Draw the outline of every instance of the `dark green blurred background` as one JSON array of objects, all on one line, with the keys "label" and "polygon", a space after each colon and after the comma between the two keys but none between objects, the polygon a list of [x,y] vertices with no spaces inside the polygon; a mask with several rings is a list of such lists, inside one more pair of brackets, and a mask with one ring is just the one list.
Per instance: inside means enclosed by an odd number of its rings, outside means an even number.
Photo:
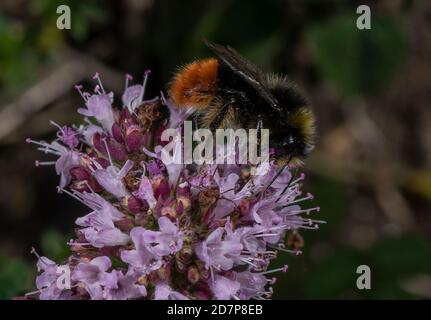
[{"label": "dark green blurred background", "polygon": [[[321,1],[313,0],[279,1],[245,1],[233,0],[193,1],[141,0],[113,1],[1,0],[0,9],[0,298],[10,298],[32,290],[36,268],[30,250],[33,245],[40,253],[61,261],[69,254],[64,244],[73,234],[73,220],[89,211],[66,196],[55,193],[58,178],[52,168],[34,168],[34,160],[44,158],[32,146],[24,143],[26,137],[49,140],[54,137],[55,128],[49,125],[49,119],[62,124],[81,121],[75,110],[83,104],[72,84],[88,81],[96,70],[101,73],[106,87],[121,93],[124,73],[129,72],[139,79],[146,68],[152,69],[149,92],[156,96],[165,86],[176,66],[210,54],[201,42],[203,38],[231,46],[268,70],[287,74],[301,85],[310,97],[317,115],[320,140],[318,146],[304,168],[307,177],[304,189],[315,194],[313,204],[323,207],[317,218],[328,221],[319,231],[302,232],[305,241],[304,254],[297,257],[281,255],[276,265],[289,264],[289,272],[282,275],[276,285],[274,298],[352,298],[356,299],[431,298],[431,1]],[[56,7],[61,4],[69,4],[72,12],[72,30],[56,29]],[[356,29],[356,9],[359,4],[369,4],[372,14],[372,30]],[[370,265],[372,275],[372,290],[356,289],[356,267],[362,264]]]}]

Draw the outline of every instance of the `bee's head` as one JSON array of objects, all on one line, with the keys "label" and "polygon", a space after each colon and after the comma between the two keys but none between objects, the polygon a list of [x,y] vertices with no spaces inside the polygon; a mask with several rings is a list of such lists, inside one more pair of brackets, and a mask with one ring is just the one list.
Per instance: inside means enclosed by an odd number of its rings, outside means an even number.
[{"label": "bee's head", "polygon": [[302,161],[314,147],[316,134],[315,123],[315,118],[313,113],[309,106],[310,104],[301,91],[295,84],[283,76],[272,74],[268,74],[266,80],[266,85],[274,96],[278,101],[281,107],[281,112],[272,112],[268,120],[271,124],[272,132],[270,130],[270,145],[275,151],[275,158],[283,162],[288,161],[290,166],[297,166],[302,164]]},{"label": "bee's head", "polygon": [[315,133],[315,119],[313,114],[308,107],[300,107],[279,120],[277,133],[272,136],[270,131],[270,145],[274,150],[276,159],[288,161],[291,166],[297,166],[302,164],[302,161],[314,147]]}]

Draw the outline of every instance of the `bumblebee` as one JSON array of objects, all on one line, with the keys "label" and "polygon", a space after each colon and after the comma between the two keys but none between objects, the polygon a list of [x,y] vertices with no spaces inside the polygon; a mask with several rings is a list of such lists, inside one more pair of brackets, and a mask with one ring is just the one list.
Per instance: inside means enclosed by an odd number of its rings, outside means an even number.
[{"label": "bumblebee", "polygon": [[315,126],[315,118],[307,100],[295,84],[284,76],[262,72],[257,66],[244,58],[233,48],[205,41],[206,45],[214,52],[217,57],[192,62],[179,69],[171,81],[169,87],[169,94],[174,104],[179,108],[195,108],[199,126],[213,130],[221,128],[269,129],[270,147],[275,150],[274,156],[280,163],[292,166],[298,166],[314,146],[316,133]]}]

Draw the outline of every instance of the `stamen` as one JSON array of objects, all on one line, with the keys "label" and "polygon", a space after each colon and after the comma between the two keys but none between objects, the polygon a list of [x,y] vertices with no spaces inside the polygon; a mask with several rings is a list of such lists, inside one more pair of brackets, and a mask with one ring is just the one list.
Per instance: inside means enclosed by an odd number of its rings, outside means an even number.
[{"label": "stamen", "polygon": [[146,86],[148,79],[149,75],[151,72],[151,70],[146,70],[144,73],[144,78],[140,95],[139,96],[139,102],[142,102],[144,97]]},{"label": "stamen", "polygon": [[90,185],[86,179],[84,182],[84,183],[88,188],[91,192],[91,193],[95,193],[91,186]]},{"label": "stamen", "polygon": [[29,296],[38,294],[42,291],[41,290],[38,290],[30,292],[24,294],[25,296]]},{"label": "stamen", "polygon": [[155,97],[147,100],[143,100],[143,102],[148,103],[155,103],[159,101],[160,100],[159,96],[157,96]]},{"label": "stamen", "polygon": [[[308,215],[313,211],[319,212],[320,210],[320,206],[315,207],[306,209],[298,210],[293,210],[290,212],[286,214],[283,214],[283,216],[292,216],[301,214],[305,213],[304,214]],[[279,208],[285,208],[291,206],[289,205],[285,206]]]},{"label": "stamen", "polygon": [[101,81],[100,76],[98,72],[97,71],[93,77],[94,80],[97,80],[100,87],[104,95],[106,93],[104,89],[103,85]]},{"label": "stamen", "polygon": [[35,165],[36,167],[41,166],[55,165],[56,163],[56,161],[40,161],[36,160],[35,163]]},{"label": "stamen", "polygon": [[305,173],[301,173],[299,177],[290,184],[294,185],[298,183],[298,182],[304,180],[305,178]]},{"label": "stamen", "polygon": [[276,251],[257,251],[256,253],[259,255],[272,256],[276,256]]},{"label": "stamen", "polygon": [[160,91],[161,98],[164,104],[166,105],[167,104],[167,100],[163,92],[164,91]]},{"label": "stamen", "polygon": [[258,266],[250,261],[249,260],[249,259],[244,258],[240,258],[240,260],[256,268],[258,268]]},{"label": "stamen", "polygon": [[100,86],[98,85],[96,85],[94,89],[94,93],[95,92],[100,95],[104,93],[100,90]]},{"label": "stamen", "polygon": [[[283,191],[275,202],[276,203],[282,202],[286,202],[290,203],[291,199],[293,199],[300,195],[297,188],[287,188],[288,192],[286,194],[285,191],[287,190],[283,190]],[[281,200],[283,201],[280,201]]]},{"label": "stamen", "polygon": [[309,219],[308,220],[310,225],[314,223],[321,224],[326,224],[326,221],[321,220]]},{"label": "stamen", "polygon": [[66,244],[70,246],[74,245],[78,245],[83,246],[91,245],[91,243],[82,243],[70,241],[66,243]]},{"label": "stamen", "polygon": [[[279,198],[275,201],[277,202],[283,197],[284,193],[288,190],[294,189],[298,186],[298,182],[304,180],[305,178],[305,174],[303,173],[301,173],[299,178],[296,179],[292,181],[290,181],[280,194]],[[293,176],[292,177],[293,179]]]},{"label": "stamen", "polygon": [[[97,162],[97,160],[93,158],[89,158],[89,162],[90,162],[87,167],[88,167],[89,170],[93,173],[97,169],[103,169],[103,168],[99,162]],[[95,169],[94,168],[90,166],[90,164],[94,166],[95,167],[97,168]]]},{"label": "stamen", "polygon": [[319,225],[315,224],[317,225],[315,225],[311,227],[306,225],[302,225],[301,227],[302,229],[315,230],[319,229]]},{"label": "stamen", "polygon": [[310,193],[308,193],[307,196],[299,199],[297,199],[293,201],[288,205],[290,205],[304,201],[309,200],[311,200],[315,197]]},{"label": "stamen", "polygon": [[274,277],[270,279],[267,279],[267,280],[270,285],[274,285],[276,283],[277,279],[278,278]]},{"label": "stamen", "polygon": [[113,164],[112,160],[108,146],[106,139],[106,138],[101,139],[103,140],[105,146],[109,161],[111,166],[113,166]]},{"label": "stamen", "polygon": [[268,233],[266,234],[260,234],[255,236],[256,238],[261,237],[277,236],[279,236],[279,234],[272,233]]},{"label": "stamen", "polygon": [[293,254],[298,255],[302,254],[302,251],[300,250],[290,250],[285,248],[280,245],[278,246],[274,246],[270,245],[270,247],[274,248],[274,249],[289,253]]},{"label": "stamen", "polygon": [[50,119],[50,124],[53,125],[58,128],[60,132],[64,135],[64,131],[62,127],[58,124],[51,120]]},{"label": "stamen", "polygon": [[30,143],[40,146],[39,150],[47,154],[49,153],[55,155],[60,156],[65,152],[67,151],[67,148],[63,146],[56,142],[54,142],[50,144],[46,142],[42,141],[37,141],[30,139],[32,138],[27,138],[25,142]]},{"label": "stamen", "polygon": [[133,80],[133,76],[127,73],[125,75],[125,89],[127,89],[129,85],[129,81]]},{"label": "stamen", "polygon": [[82,91],[83,86],[81,85],[76,85],[74,86],[75,88],[79,93],[84,100],[86,103],[88,99],[85,93],[85,92]]},{"label": "stamen", "polygon": [[279,272],[285,272],[283,273],[287,272],[288,268],[288,265],[284,265],[283,267],[270,270],[258,273],[258,274],[263,275]]},{"label": "stamen", "polygon": [[63,188],[59,187],[57,187],[58,194],[63,192],[70,196],[81,203],[87,206],[89,205],[83,201],[85,200],[78,196],[78,192],[71,192]]},{"label": "stamen", "polygon": [[36,256],[39,260],[41,257],[40,256],[36,251],[34,247],[32,247],[30,253],[36,255]]}]

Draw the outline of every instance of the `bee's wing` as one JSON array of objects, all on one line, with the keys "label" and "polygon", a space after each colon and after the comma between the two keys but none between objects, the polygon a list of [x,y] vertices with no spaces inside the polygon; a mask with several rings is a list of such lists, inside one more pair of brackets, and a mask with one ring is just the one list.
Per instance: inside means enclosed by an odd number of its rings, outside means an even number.
[{"label": "bee's wing", "polygon": [[269,104],[274,110],[280,111],[280,107],[278,101],[266,87],[262,78],[262,72],[252,63],[240,55],[237,51],[232,48],[228,46],[223,46],[204,40],[206,45],[227,65],[236,73],[254,88]]}]

